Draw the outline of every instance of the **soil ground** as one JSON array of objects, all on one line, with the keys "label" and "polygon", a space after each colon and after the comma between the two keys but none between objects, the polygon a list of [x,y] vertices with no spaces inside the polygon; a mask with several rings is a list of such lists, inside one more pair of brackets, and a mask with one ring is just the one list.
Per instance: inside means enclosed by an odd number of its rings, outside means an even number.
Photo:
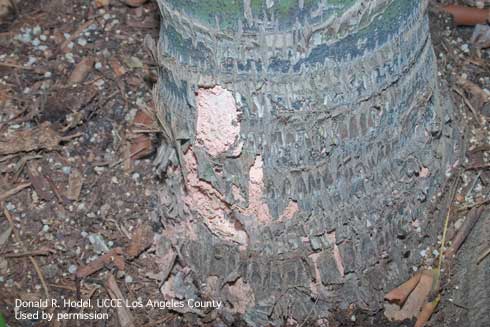
[{"label": "soil ground", "polygon": [[[161,227],[155,209],[158,204],[158,189],[162,185],[153,168],[152,160],[159,136],[155,130],[135,123],[136,113],[152,106],[151,91],[157,72],[152,59],[142,46],[146,34],[158,39],[159,21],[157,4],[151,0],[142,6],[130,7],[116,0],[109,1],[110,6],[97,8],[95,0],[41,0],[19,2],[14,12],[0,20],[0,135],[14,135],[20,131],[50,128],[65,138],[54,148],[44,148],[38,144],[33,151],[0,154],[0,195],[20,188],[2,200],[0,218],[0,309],[10,326],[43,326],[48,324],[33,320],[16,321],[13,309],[16,298],[31,299],[46,298],[46,293],[55,298],[76,299],[78,295],[96,300],[110,298],[106,281],[108,274],[113,274],[124,297],[130,301],[161,298],[158,276],[159,270],[152,247],[133,259],[124,254],[126,261],[124,272],[113,262],[106,262],[102,269],[85,277],[81,283],[73,273],[91,262],[109,249],[120,247],[126,250],[137,227],[148,226],[156,234]],[[486,119],[490,116],[490,103],[480,103],[476,95],[462,88],[464,98],[452,91],[461,75],[483,89],[490,84],[490,68],[487,51],[474,49],[469,42],[473,28],[455,27],[447,17],[431,10],[433,39],[439,63],[440,77],[449,85],[449,94],[465,118],[460,125],[466,128],[469,151],[483,145],[484,151],[469,152],[465,166],[486,165],[490,141]],[[470,208],[487,200],[490,180],[489,171],[476,169],[464,171],[453,205],[455,209],[450,221],[449,236],[453,236]],[[324,326],[413,326],[413,322],[388,322],[381,312],[374,316],[358,311],[336,313]],[[186,326],[182,321],[187,316],[166,310],[134,308],[130,313],[139,326]],[[457,273],[445,271],[444,278],[446,291],[438,310],[429,325],[434,326],[459,326],[453,311],[455,304],[451,302],[451,290],[463,282],[450,278]],[[56,322],[52,326],[119,326],[120,313],[108,308],[109,320],[89,324],[72,320]],[[426,265],[435,259],[434,249],[428,249]],[[76,70],[82,77],[72,75]],[[459,303],[463,308],[469,303]],[[476,109],[476,115],[468,107]]]}]

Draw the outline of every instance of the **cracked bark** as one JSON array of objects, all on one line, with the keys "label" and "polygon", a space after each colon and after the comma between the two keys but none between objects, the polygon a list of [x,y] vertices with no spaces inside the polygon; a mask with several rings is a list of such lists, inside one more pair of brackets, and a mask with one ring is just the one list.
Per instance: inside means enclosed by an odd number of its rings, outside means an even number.
[{"label": "cracked bark", "polygon": [[[178,285],[180,297],[211,297],[226,303],[217,316],[227,324],[240,319],[253,327],[272,323],[280,326],[288,317],[297,321],[327,317],[330,310],[355,305],[374,312],[382,307],[384,292],[407,278],[419,261],[418,250],[434,242],[439,223],[432,214],[434,197],[442,189],[446,175],[457,162],[461,152],[461,132],[451,124],[454,119],[453,106],[442,97],[436,74],[436,64],[428,30],[426,2],[411,0],[343,1],[268,1],[158,0],[162,17],[160,40],[154,51],[161,69],[155,102],[164,107],[161,118],[175,140],[166,139],[160,147],[155,165],[165,176],[160,209],[164,232],[179,256],[171,275],[172,285]],[[225,107],[206,108],[204,112],[216,116],[202,116],[203,103],[229,103]],[[229,91],[234,101],[212,99]],[[239,300],[240,294],[247,294],[249,301]],[[187,180],[183,179],[181,169],[187,170]],[[169,283],[162,286],[168,292]],[[411,249],[410,256],[402,256]]]}]

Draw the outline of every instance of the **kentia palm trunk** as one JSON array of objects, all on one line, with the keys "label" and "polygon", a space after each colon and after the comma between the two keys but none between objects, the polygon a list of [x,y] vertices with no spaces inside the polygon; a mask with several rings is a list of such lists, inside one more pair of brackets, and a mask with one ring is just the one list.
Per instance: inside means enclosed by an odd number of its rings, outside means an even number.
[{"label": "kentia palm trunk", "polygon": [[374,312],[383,307],[383,293],[405,280],[421,262],[420,251],[435,243],[441,223],[431,211],[433,201],[461,153],[459,131],[452,126],[454,118],[451,104],[442,97],[438,84],[435,58],[429,34],[426,1],[412,0],[158,0],[162,17],[157,56],[161,69],[156,96],[166,137],[155,160],[166,179],[161,196],[162,243],[177,254],[177,261],[161,290],[166,296],[182,299],[211,299],[223,301],[223,307],[206,314],[229,324],[238,319],[256,327],[271,323],[280,325],[287,319],[314,321],[329,315],[329,311],[354,306]]}]

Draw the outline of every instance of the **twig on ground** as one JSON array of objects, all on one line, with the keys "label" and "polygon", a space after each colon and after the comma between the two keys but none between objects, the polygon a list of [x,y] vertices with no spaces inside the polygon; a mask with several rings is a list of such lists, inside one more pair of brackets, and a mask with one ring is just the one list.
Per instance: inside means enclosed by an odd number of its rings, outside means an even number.
[{"label": "twig on ground", "polygon": [[477,123],[481,128],[482,125],[478,113],[476,110],[461,90],[455,87],[452,87],[453,91],[459,95],[463,100],[463,101],[473,115]]},{"label": "twig on ground", "polygon": [[0,194],[0,202],[5,200],[11,196],[32,185],[28,181],[27,183],[23,183],[5,192],[1,193]]},{"label": "twig on ground", "polygon": [[33,68],[31,67],[27,67],[14,64],[7,63],[3,62],[0,62],[0,67],[11,68],[26,70],[33,70]]},{"label": "twig on ground", "polygon": [[[123,300],[124,298],[122,293],[117,284],[117,282],[113,274],[110,273],[104,286],[112,299]],[[127,307],[123,306],[118,306],[116,310],[121,327],[134,327],[134,320],[132,316]]]},{"label": "twig on ground", "polygon": [[478,207],[480,208],[474,208],[471,210],[463,224],[454,238],[451,247],[447,250],[446,255],[450,257],[456,254],[459,249],[469,234],[480,218],[484,208]]},{"label": "twig on ground", "polygon": [[475,208],[490,203],[490,199],[485,199],[487,200],[483,200],[470,205],[468,205],[458,208],[458,211],[462,211]]},{"label": "twig on ground", "polygon": [[10,253],[3,255],[4,257],[9,258],[16,258],[28,256],[33,256],[31,257],[38,256],[46,256],[51,254],[55,252],[53,249],[47,248],[42,248],[37,250],[19,253]]},{"label": "twig on ground", "polygon": [[482,253],[478,258],[477,261],[477,265],[479,265],[490,253],[490,247]]}]

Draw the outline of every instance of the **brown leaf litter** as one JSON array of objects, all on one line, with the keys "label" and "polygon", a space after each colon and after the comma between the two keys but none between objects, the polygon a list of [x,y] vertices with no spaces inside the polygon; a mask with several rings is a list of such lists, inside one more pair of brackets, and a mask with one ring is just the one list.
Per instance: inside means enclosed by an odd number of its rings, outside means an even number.
[{"label": "brown leaf litter", "polygon": [[148,225],[144,224],[137,227],[132,236],[131,241],[129,245],[126,249],[126,252],[129,257],[132,258],[136,257],[151,246],[153,242],[153,238],[154,234],[152,228]]},{"label": "brown leaf litter", "polygon": [[76,271],[75,276],[79,279],[89,276],[107,266],[112,264],[118,268],[118,269],[123,271],[125,268],[125,262],[123,256],[123,250],[121,247],[117,247],[106,253],[82,267],[81,267]]},{"label": "brown leaf litter", "polygon": [[408,281],[397,288],[389,292],[385,298],[389,301],[385,305],[385,315],[388,319],[393,320],[401,321],[419,316],[428,296],[433,288],[434,278],[435,275],[433,270],[424,270],[413,277]]},{"label": "brown leaf litter", "polygon": [[94,59],[91,57],[87,57],[83,59],[76,65],[69,78],[69,82],[75,84],[83,82],[90,71],[91,71],[94,64]]},{"label": "brown leaf litter", "polygon": [[69,176],[68,187],[66,194],[66,197],[71,200],[76,201],[79,199],[81,191],[83,184],[83,176],[81,172],[77,169],[74,169]]},{"label": "brown leaf litter", "polygon": [[75,134],[67,137],[62,136],[56,131],[52,127],[50,123],[46,122],[40,125],[30,129],[17,130],[6,134],[7,135],[0,136],[0,155],[4,155],[13,154],[21,152],[26,152],[44,149],[51,151],[56,149],[61,142],[80,136],[80,134]]}]

